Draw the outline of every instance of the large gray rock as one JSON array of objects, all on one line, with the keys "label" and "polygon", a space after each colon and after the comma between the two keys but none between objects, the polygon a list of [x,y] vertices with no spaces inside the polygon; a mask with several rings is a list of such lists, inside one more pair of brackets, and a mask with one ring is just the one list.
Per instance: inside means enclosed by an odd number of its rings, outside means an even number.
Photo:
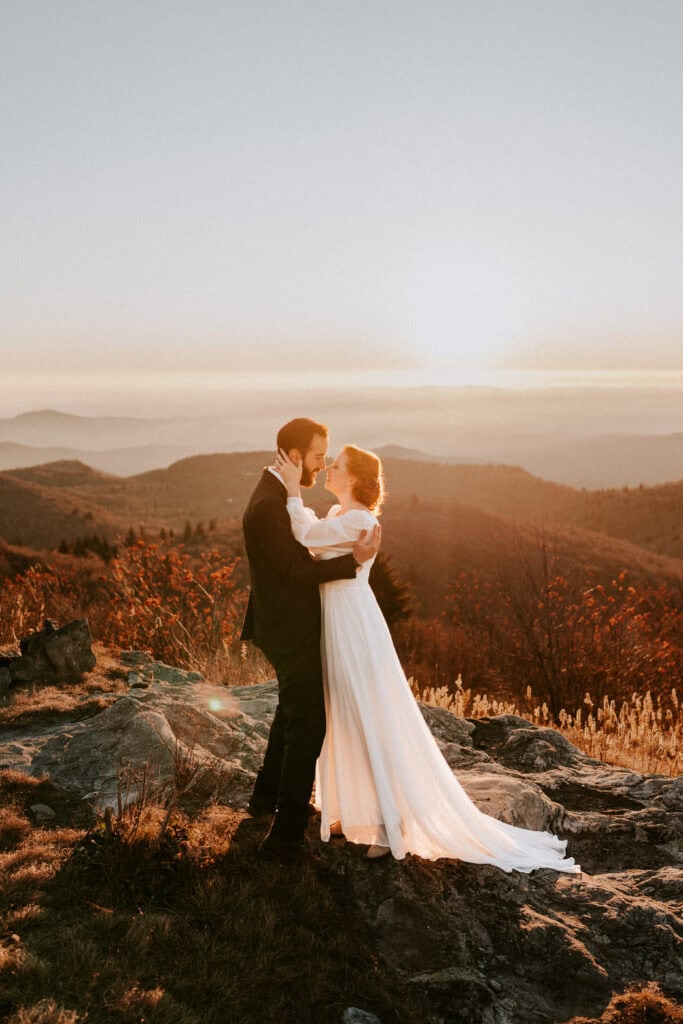
[{"label": "large gray rock", "polygon": [[30,769],[34,775],[43,775],[64,788],[80,793],[96,806],[116,805],[119,798],[125,803],[137,800],[143,775],[148,792],[166,795],[175,788],[181,790],[191,776],[195,795],[228,803],[245,804],[262,758],[267,727],[251,720],[243,713],[225,688],[194,682],[192,694],[185,694],[178,675],[178,682],[169,684],[166,679],[143,690],[133,689],[102,712],[48,737],[32,755]]},{"label": "large gray rock", "polygon": [[92,638],[87,619],[73,621],[60,628],[51,620],[46,620],[42,630],[22,638],[20,642],[21,656],[10,658],[8,667],[12,683],[37,683],[43,685],[63,685],[76,683],[96,665],[96,659],[92,649]]}]

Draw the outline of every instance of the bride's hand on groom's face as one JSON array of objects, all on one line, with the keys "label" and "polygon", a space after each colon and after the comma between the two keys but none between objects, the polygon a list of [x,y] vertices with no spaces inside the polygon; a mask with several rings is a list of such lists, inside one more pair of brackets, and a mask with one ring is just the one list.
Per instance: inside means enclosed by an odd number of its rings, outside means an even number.
[{"label": "bride's hand on groom's face", "polygon": [[378,523],[372,530],[366,530],[362,531],[353,547],[353,556],[357,562],[363,563],[376,555],[379,550],[381,542],[381,527]]},{"label": "bride's hand on groom's face", "polygon": [[282,477],[289,492],[298,493],[303,469],[303,460],[299,457],[298,462],[292,461],[284,450],[280,449],[275,461],[275,467]]}]

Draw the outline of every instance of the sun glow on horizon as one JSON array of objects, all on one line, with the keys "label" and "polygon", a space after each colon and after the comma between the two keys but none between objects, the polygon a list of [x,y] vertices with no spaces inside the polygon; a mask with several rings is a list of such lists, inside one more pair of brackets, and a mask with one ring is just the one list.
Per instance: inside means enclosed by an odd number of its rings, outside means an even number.
[{"label": "sun glow on horizon", "polygon": [[238,418],[269,396],[278,403],[312,399],[324,402],[326,394],[331,401],[348,397],[368,403],[382,401],[382,395],[431,389],[451,389],[456,396],[458,390],[490,392],[558,392],[577,393],[584,389],[629,392],[683,392],[683,370],[618,371],[604,370],[466,370],[437,373],[429,370],[390,373],[342,372],[328,375],[318,370],[301,370],[294,368],[288,372],[236,373],[196,371],[192,373],[168,372],[141,375],[119,371],[106,374],[93,370],[79,373],[41,374],[11,374],[3,377],[3,398],[0,419],[47,408],[87,416],[132,416],[146,418],[189,416],[229,415]]}]

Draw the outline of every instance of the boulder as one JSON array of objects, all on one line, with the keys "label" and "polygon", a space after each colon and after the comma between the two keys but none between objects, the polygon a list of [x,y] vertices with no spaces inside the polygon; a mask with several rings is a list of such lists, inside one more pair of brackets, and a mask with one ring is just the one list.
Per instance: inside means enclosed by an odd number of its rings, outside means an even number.
[{"label": "boulder", "polygon": [[164,796],[174,790],[181,792],[192,778],[192,788],[207,802],[210,798],[245,804],[262,757],[264,738],[235,708],[224,689],[207,686],[200,701],[190,702],[152,688],[121,697],[102,712],[49,737],[31,759],[31,773],[46,776],[57,785],[79,793],[98,807],[134,802],[138,797],[143,781],[147,792]]},{"label": "boulder", "polygon": [[22,638],[20,642],[20,656],[12,658],[8,666],[12,683],[37,683],[45,685],[65,685],[79,682],[84,674],[94,668],[96,661],[92,648],[92,639],[87,619],[74,621],[60,628],[51,620],[46,620],[42,630]]},{"label": "boulder", "polygon": [[55,811],[47,805],[38,803],[30,806],[29,810],[36,821],[42,823],[54,820],[56,816]]},{"label": "boulder", "polygon": [[342,1024],[382,1024],[379,1018],[374,1014],[356,1007],[347,1007],[344,1011],[342,1017]]}]

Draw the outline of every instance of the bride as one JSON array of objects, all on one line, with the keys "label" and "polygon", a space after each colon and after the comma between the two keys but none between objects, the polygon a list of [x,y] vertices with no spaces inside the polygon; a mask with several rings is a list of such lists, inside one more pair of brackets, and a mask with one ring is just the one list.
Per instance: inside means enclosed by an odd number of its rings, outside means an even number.
[{"label": "bride", "polygon": [[[321,839],[328,841],[331,834],[342,832],[348,841],[369,845],[368,857],[379,857],[390,853],[399,860],[409,852],[426,859],[452,858],[526,872],[540,867],[575,873],[581,868],[564,855],[567,843],[548,832],[532,831],[507,824],[481,812],[467,795],[443,757],[417,705],[399,661],[385,621],[368,581],[372,559],[359,569],[355,578],[321,584],[322,620],[322,648],[327,724],[327,731],[316,769],[316,801],[321,811]],[[375,526],[383,498],[382,464],[375,454],[347,445],[327,469],[326,486],[339,500],[324,519],[319,520],[300,498],[301,464],[295,465],[282,450],[275,464],[287,487],[287,506],[295,538],[317,556],[327,559],[349,551],[361,533]]]}]

